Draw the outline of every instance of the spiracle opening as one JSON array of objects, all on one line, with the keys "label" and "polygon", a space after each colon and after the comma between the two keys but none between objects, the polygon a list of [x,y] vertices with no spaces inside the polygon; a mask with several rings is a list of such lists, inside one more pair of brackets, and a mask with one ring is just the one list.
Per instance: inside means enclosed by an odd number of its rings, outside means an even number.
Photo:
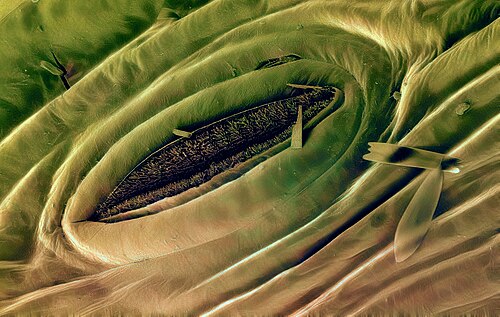
[{"label": "spiracle opening", "polygon": [[291,137],[293,125],[296,121],[299,107],[302,107],[303,125],[308,123],[335,100],[337,89],[332,87],[315,87],[307,89],[302,89],[300,94],[260,105],[229,116],[194,130],[189,137],[182,137],[162,146],[139,163],[119,184],[103,202],[98,205],[94,214],[89,220],[110,222],[114,221],[113,216],[143,207],[165,198],[177,195],[191,188],[199,186],[215,176],[240,164],[284,141]]}]

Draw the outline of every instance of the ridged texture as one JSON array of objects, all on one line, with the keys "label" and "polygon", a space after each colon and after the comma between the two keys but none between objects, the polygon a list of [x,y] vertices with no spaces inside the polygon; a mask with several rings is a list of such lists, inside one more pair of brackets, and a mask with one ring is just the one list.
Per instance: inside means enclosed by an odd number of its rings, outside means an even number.
[{"label": "ridged texture", "polygon": [[[452,0],[400,1],[353,0],[267,0],[167,1],[150,10],[137,1],[116,2],[116,11],[105,8],[109,1],[66,1],[42,0],[22,2],[30,8],[55,7],[44,16],[17,11],[0,22],[0,27],[13,27],[0,35],[1,79],[9,83],[1,98],[20,111],[17,120],[1,119],[0,173],[0,315],[100,315],[327,316],[407,314],[430,315],[465,313],[495,315],[498,301],[499,155],[500,27],[498,1]],[[236,113],[292,95],[301,86],[337,87],[339,108],[304,126],[301,149],[291,148],[288,139],[197,186],[128,212],[136,218],[112,223],[89,221],[98,206],[147,155],[178,138],[173,129],[191,131]],[[428,232],[415,252],[403,262],[396,263],[394,238],[397,226],[423,180],[415,168],[363,161],[371,141],[433,151],[461,160],[460,174],[445,173],[441,193]],[[70,60],[84,61],[79,79],[68,75],[70,89],[65,92],[57,70],[41,61],[56,65],[50,53],[35,40],[40,17],[52,19],[53,52],[69,72]],[[8,69],[22,69],[25,62],[45,76],[34,81]],[[128,16],[130,12],[149,28],[138,36]],[[158,21],[150,13],[160,11]]]}]

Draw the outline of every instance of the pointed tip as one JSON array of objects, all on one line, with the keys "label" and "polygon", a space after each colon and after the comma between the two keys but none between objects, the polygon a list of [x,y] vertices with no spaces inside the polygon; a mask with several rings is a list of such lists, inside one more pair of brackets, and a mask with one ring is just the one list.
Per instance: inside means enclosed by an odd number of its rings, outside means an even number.
[{"label": "pointed tip", "polygon": [[443,172],[451,173],[452,174],[456,174],[460,173],[461,170],[460,167],[454,167],[454,168],[443,170]]},{"label": "pointed tip", "polygon": [[410,246],[404,246],[403,248],[402,244],[395,241],[394,254],[396,263],[400,263],[405,261],[411,257],[417,250],[421,243],[422,239],[421,241]]},{"label": "pointed tip", "polygon": [[388,158],[394,151],[394,149],[398,149],[396,148],[398,147],[391,144],[375,142],[369,142],[369,148],[368,150],[373,154],[375,154],[382,158]]},{"label": "pointed tip", "polygon": [[398,253],[395,248],[394,252],[395,260],[396,263],[401,263],[408,259],[412,254],[409,254],[403,255],[400,250]]},{"label": "pointed tip", "polygon": [[371,161],[372,153],[366,153],[368,154],[364,154],[362,157],[364,160]]},{"label": "pointed tip", "polygon": [[384,162],[384,156],[379,154],[380,153],[373,152],[372,153],[368,153],[363,156],[363,159],[368,161],[377,162]]}]

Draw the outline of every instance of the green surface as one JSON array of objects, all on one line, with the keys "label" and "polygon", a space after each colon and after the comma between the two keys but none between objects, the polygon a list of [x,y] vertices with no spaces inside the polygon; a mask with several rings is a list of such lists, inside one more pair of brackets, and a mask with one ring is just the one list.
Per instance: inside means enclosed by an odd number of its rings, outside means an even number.
[{"label": "green surface", "polygon": [[14,127],[56,96],[61,94],[65,89],[60,79],[41,65],[55,62],[50,52],[55,53],[70,73],[68,77],[70,84],[74,84],[107,56],[151,25],[155,20],[162,6],[162,1],[53,1],[49,0],[39,1],[23,0],[25,1],[2,1],[0,8],[0,136],[4,136]]},{"label": "green surface", "polygon": [[[126,313],[179,315],[208,313],[233,315],[348,314],[410,311],[416,305],[427,308],[416,313],[431,314],[483,307],[488,313],[497,293],[493,250],[498,250],[498,198],[498,150],[500,29],[498,1],[297,1],[98,1],[42,1],[14,1],[0,7],[0,230],[0,312],[45,314]],[[137,164],[160,146],[177,138],[175,129],[189,131],[256,105],[289,96],[294,88],[288,84],[337,87],[343,94],[341,106],[304,135],[301,149],[288,149],[289,142],[254,158],[251,164],[228,172],[210,183],[138,212],[141,218],[109,224],[88,221],[95,208]],[[462,159],[461,173],[445,176],[436,214],[423,243],[409,259],[396,265],[393,252],[396,226],[424,178],[416,169],[369,163],[361,158],[368,152],[368,142],[386,142],[438,152]],[[66,68],[70,90],[65,90],[57,60]]]}]

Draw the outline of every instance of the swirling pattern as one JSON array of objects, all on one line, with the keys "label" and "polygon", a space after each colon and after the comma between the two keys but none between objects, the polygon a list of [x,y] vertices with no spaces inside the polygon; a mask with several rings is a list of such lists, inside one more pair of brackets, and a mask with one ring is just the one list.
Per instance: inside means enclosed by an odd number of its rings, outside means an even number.
[{"label": "swirling pattern", "polygon": [[[352,315],[402,313],[431,314],[481,313],[493,314],[499,299],[498,274],[498,239],[499,92],[500,30],[498,1],[448,0],[397,1],[325,0],[298,1],[216,0],[186,2],[166,1],[158,20],[144,18],[160,11],[160,5],[134,0],[149,28],[139,35],[130,30],[126,41],[117,41],[112,55],[98,50],[81,53],[81,41],[56,58],[70,60],[71,54],[92,57],[66,92],[61,83],[55,94],[56,76],[50,81],[25,78],[28,88],[39,93],[10,96],[9,102],[24,110],[22,120],[0,140],[0,314],[31,314],[286,315]],[[337,88],[342,94],[340,107],[317,122],[305,133],[302,149],[291,149],[285,141],[199,186],[133,211],[140,217],[109,223],[91,220],[97,207],[142,160],[163,145],[179,138],[174,129],[190,131],[262,103],[289,97],[300,85]],[[370,163],[362,159],[372,141],[422,148],[461,158],[461,173],[445,174],[441,196],[430,229],[414,255],[398,264],[394,257],[394,234],[403,212],[424,178],[418,169]],[[95,41],[104,41],[111,29],[88,29]],[[24,2],[18,9],[34,10],[48,0]],[[55,23],[66,16],[46,13],[42,21]],[[9,14],[1,21],[25,21],[30,16]],[[34,67],[32,72],[58,71],[48,64],[46,53],[44,67]],[[40,56],[26,56],[29,65],[40,65]],[[15,63],[13,75],[23,69]],[[116,23],[121,35],[124,24]],[[79,27],[64,32],[81,32]]]}]

